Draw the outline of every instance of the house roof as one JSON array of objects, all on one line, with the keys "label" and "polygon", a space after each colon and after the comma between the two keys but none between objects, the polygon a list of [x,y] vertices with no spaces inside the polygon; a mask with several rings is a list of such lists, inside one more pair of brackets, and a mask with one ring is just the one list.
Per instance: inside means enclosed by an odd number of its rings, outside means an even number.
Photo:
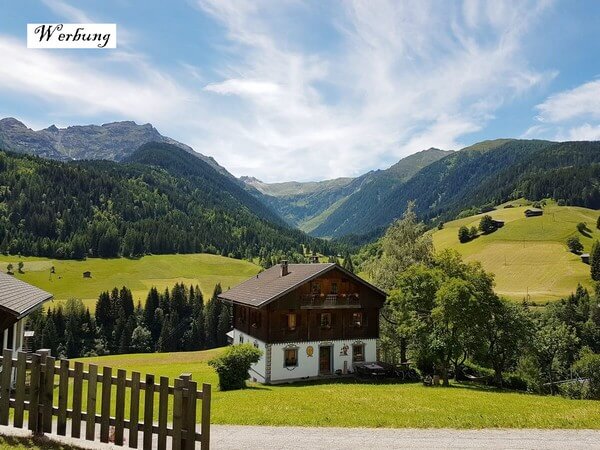
[{"label": "house roof", "polygon": [[51,294],[7,274],[0,272],[0,309],[19,318],[24,316],[53,297]]},{"label": "house roof", "polygon": [[247,305],[255,307],[260,307],[281,297],[301,285],[335,268],[343,272],[348,276],[365,285],[383,295],[386,296],[384,292],[349,271],[334,263],[312,263],[310,264],[288,264],[288,274],[284,276],[281,275],[281,265],[276,265],[266,270],[219,295],[219,298],[233,302]]}]

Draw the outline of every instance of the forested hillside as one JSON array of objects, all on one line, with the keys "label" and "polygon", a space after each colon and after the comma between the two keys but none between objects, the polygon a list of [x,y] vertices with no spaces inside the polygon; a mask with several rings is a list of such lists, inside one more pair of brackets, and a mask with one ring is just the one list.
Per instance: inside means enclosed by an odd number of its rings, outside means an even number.
[{"label": "forested hillside", "polygon": [[356,197],[356,201],[346,201],[343,208],[337,209],[312,233],[316,235],[337,237],[352,234],[364,234],[388,225],[396,218],[401,216],[408,202],[414,200],[418,216],[425,220],[451,220],[462,212],[477,213],[488,204],[497,204],[512,199],[522,197],[535,200],[551,197],[563,204],[582,206],[595,209],[600,208],[600,142],[570,142],[558,143],[546,141],[524,140],[500,140],[479,144],[452,154],[425,167],[404,184],[377,190],[379,197],[367,196],[363,193]]},{"label": "forested hillside", "polygon": [[276,219],[272,213],[243,190],[236,181],[218,173],[206,163],[178,148],[162,145],[144,147],[131,158],[136,163],[126,164],[103,161],[87,161],[64,163],[29,156],[0,152],[0,251],[16,254],[66,258],[133,256],[150,253],[157,254],[207,252],[243,258],[259,256],[268,261],[273,253],[282,252],[289,254],[301,252],[303,243],[320,252],[329,253],[329,244],[307,236],[301,232],[267,221]]},{"label": "forested hillside", "polygon": [[406,157],[387,169],[368,172],[356,178],[342,178],[317,182],[308,182],[304,183],[290,182],[266,184],[247,176],[241,179],[265,195],[260,198],[268,204],[284,218],[288,223],[316,236],[326,237],[330,234],[317,232],[321,224],[331,215],[338,211],[335,217],[343,217],[347,211],[352,210],[357,206],[360,208],[364,202],[379,202],[385,193],[407,181],[420,170],[433,162],[444,157],[453,152],[431,148]]}]

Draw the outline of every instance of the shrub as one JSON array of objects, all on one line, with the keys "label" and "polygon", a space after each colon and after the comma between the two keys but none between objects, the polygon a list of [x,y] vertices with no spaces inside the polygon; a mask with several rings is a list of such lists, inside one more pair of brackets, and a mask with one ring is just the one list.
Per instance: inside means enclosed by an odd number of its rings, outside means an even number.
[{"label": "shrub", "polygon": [[481,233],[488,234],[494,232],[497,228],[495,223],[491,216],[487,215],[486,215],[482,217],[482,218],[479,225],[479,230],[483,232]]},{"label": "shrub", "polygon": [[581,399],[583,396],[584,387],[583,389],[583,383],[576,381],[572,381],[574,382],[569,382],[558,385],[558,390],[561,396],[572,399]]},{"label": "shrub", "polygon": [[580,238],[576,236],[572,236],[567,239],[566,243],[570,252],[577,254],[581,253],[582,252],[584,248],[579,239]]},{"label": "shrub", "polygon": [[465,243],[472,239],[471,238],[469,230],[466,226],[461,226],[458,231],[458,236],[460,243]]},{"label": "shrub", "polygon": [[523,377],[516,373],[513,372],[503,373],[503,387],[507,389],[513,390],[526,391],[528,390],[528,383]]},{"label": "shrub", "polygon": [[249,344],[241,344],[227,347],[222,355],[209,361],[209,365],[215,369],[219,378],[219,387],[221,391],[241,389],[246,388],[246,381],[249,377],[248,372],[252,364],[257,363],[262,355],[262,351]]},{"label": "shrub", "polygon": [[581,377],[587,378],[587,382],[584,389],[583,396],[584,398],[600,400],[600,354],[596,354],[589,351],[583,354],[583,355],[573,366],[574,371]]}]

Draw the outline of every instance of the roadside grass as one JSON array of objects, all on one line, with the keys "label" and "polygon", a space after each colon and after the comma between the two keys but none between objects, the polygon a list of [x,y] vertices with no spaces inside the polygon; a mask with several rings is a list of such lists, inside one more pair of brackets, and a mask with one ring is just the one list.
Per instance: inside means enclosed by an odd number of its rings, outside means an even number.
[{"label": "roadside grass", "polygon": [[221,348],[207,351],[159,354],[121,355],[79,359],[86,364],[90,363],[126,369],[129,377],[131,370],[173,378],[189,371],[197,383],[209,382],[213,387],[212,410],[212,423],[223,424],[361,427],[472,428],[577,428],[600,429],[600,402],[572,400],[559,397],[540,396],[455,383],[449,388],[425,387],[419,383],[408,384],[360,382],[353,380],[335,380],[272,386],[250,383],[247,390],[221,392],[217,390],[218,378],[206,361],[219,354]]},{"label": "roadside grass", "polygon": [[[144,303],[149,289],[154,286],[161,290],[172,287],[177,281],[189,285],[199,284],[205,297],[209,297],[216,283],[220,282],[224,290],[235,285],[259,272],[261,267],[247,261],[207,254],[187,254],[183,255],[155,255],[145,256],[138,259],[120,258],[109,259],[89,258],[83,261],[67,260],[54,260],[34,257],[0,256],[0,270],[6,272],[7,263],[12,263],[16,277],[54,294],[55,303],[74,297],[82,299],[84,303],[93,313],[98,295],[103,291],[118,287],[126,286],[132,290],[135,302],[139,300]],[[17,265],[20,260],[24,263],[23,274],[17,273]],[[83,278],[83,271],[91,271],[91,278]],[[55,266],[55,274],[50,274],[51,266]]]},{"label": "roadside grass", "polygon": [[[578,236],[584,246],[584,251],[589,252],[594,241],[600,238],[600,231],[596,229],[596,221],[600,212],[578,207],[562,207],[550,202],[544,209],[544,216],[525,218],[524,213],[528,206],[522,206],[506,209],[501,206],[496,210],[487,213],[495,219],[505,221],[504,227],[488,235],[478,237],[470,242],[462,244],[458,242],[458,230],[460,226],[477,227],[483,214],[457,220],[444,224],[444,228],[433,233],[434,246],[438,250],[448,248],[456,249],[468,261],[480,261],[485,269],[495,275],[496,291],[508,298],[519,301],[528,296],[530,300],[541,303],[558,299],[568,295],[575,290],[578,283],[590,288],[592,287],[589,266],[581,262],[580,257],[569,252],[565,243],[569,236]],[[585,222],[590,232],[587,236],[578,232],[575,226],[580,222]]]}]

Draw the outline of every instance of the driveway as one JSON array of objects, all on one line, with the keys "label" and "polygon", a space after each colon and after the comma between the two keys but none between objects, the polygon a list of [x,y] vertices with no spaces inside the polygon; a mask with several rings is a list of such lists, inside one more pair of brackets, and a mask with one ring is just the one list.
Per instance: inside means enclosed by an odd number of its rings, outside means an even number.
[{"label": "driveway", "polygon": [[[211,425],[211,449],[218,450],[306,450],[366,449],[370,450],[405,449],[553,449],[561,450],[582,449],[600,449],[600,430],[581,430],[493,429],[471,430],[431,429],[393,429],[347,428],[274,427],[252,426]],[[78,446],[85,449],[102,450],[128,448],[127,444],[123,447],[53,435],[46,436],[54,441]],[[0,435],[29,437],[30,433],[26,430],[0,426]],[[195,448],[200,449],[199,442]],[[154,441],[153,450],[157,447]],[[141,440],[138,448],[142,448]]]},{"label": "driveway", "polygon": [[274,450],[319,449],[330,450],[345,449],[367,449],[371,450],[390,449],[479,449],[483,448],[500,449],[600,449],[600,430],[565,430],[493,429],[471,430],[429,429],[381,429],[359,428],[321,428],[242,426],[212,425],[211,430],[211,447],[216,450],[231,450],[254,449]]}]

